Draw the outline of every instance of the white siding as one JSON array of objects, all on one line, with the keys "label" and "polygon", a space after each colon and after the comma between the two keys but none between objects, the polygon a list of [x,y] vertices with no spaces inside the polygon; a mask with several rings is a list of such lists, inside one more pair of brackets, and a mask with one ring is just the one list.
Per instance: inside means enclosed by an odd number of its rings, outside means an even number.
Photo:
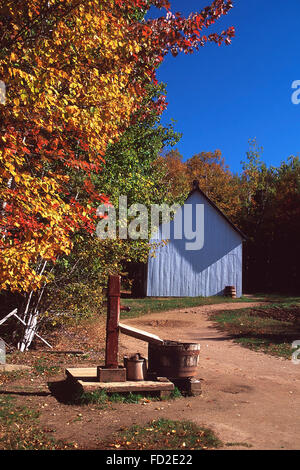
[{"label": "white siding", "polygon": [[[147,296],[172,296],[176,297],[189,296],[206,296],[221,295],[226,285],[235,285],[237,290],[237,297],[242,296],[242,237],[229,223],[207,200],[201,193],[195,191],[184,204],[204,204],[204,245],[202,249],[197,251],[188,251],[185,246],[187,239],[176,240],[172,237],[174,221],[170,222],[171,239],[166,246],[161,246],[155,250],[155,257],[149,256],[148,265]],[[159,229],[159,239],[161,239],[162,227]],[[175,220],[179,215],[179,211],[175,216]]]}]

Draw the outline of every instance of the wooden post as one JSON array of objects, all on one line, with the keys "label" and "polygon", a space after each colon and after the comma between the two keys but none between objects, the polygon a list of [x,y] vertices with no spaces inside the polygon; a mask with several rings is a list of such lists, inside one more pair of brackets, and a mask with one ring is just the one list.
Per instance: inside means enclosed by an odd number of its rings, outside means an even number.
[{"label": "wooden post", "polygon": [[109,275],[108,290],[107,314],[106,335],[106,340],[105,363],[105,368],[118,368],[118,350],[119,330],[120,304],[120,299],[121,281],[120,276],[116,275]]}]

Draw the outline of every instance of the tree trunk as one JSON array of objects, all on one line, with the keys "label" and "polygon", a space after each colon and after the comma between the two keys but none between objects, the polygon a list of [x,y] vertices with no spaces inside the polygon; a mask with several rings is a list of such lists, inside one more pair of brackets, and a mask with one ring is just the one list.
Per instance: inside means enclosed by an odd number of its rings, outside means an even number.
[{"label": "tree trunk", "polygon": [[22,341],[19,344],[19,349],[22,353],[23,352],[28,350],[31,344],[37,329],[37,322],[39,313],[37,309],[34,315],[31,315],[30,313],[29,317],[24,333]]},{"label": "tree trunk", "polygon": [[[23,352],[28,350],[37,331],[38,326],[38,322],[39,312],[38,307],[44,292],[45,284],[36,297],[34,294],[34,290],[30,292],[22,317],[24,322],[26,323],[24,330],[23,336],[21,340],[18,344],[18,349]],[[38,274],[42,275],[47,265],[47,260],[42,265],[42,259],[37,270]],[[34,302],[35,297],[37,299],[35,303]]]}]

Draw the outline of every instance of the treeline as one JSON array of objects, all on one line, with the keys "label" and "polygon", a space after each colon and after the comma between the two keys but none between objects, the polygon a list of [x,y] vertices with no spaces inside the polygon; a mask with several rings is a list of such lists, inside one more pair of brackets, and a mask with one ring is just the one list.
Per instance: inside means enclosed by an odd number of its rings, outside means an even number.
[{"label": "treeline", "polygon": [[201,188],[218,206],[243,232],[247,237],[244,247],[244,292],[256,292],[299,293],[300,287],[299,277],[300,255],[300,162],[298,156],[291,156],[278,167],[267,167],[262,158],[262,150],[255,141],[250,141],[250,148],[243,163],[241,175],[233,174],[225,163],[220,151],[208,152],[202,152],[185,161],[177,150],[173,150],[158,158],[157,164],[165,169],[165,185],[174,199],[182,203],[191,188],[191,182],[195,179],[199,180]]}]

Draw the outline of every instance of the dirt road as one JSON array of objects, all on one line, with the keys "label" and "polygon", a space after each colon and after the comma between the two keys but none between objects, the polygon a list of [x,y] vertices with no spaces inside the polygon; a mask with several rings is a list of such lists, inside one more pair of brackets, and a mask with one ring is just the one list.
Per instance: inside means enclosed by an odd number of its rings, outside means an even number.
[{"label": "dirt road", "polygon": [[[198,378],[203,379],[202,386],[203,392],[201,396],[159,402],[155,401],[133,404],[114,403],[107,408],[101,409],[91,404],[84,406],[70,406],[60,402],[44,384],[46,394],[34,392],[25,397],[27,405],[40,411],[40,424],[55,433],[55,437],[78,443],[78,448],[95,449],[104,441],[114,442],[113,433],[136,424],[145,424],[154,419],[163,418],[178,420],[190,420],[213,429],[224,444],[224,449],[300,449],[300,367],[288,361],[252,351],[235,344],[209,320],[208,314],[214,311],[254,306],[259,304],[244,303],[230,304],[226,303],[146,315],[139,318],[127,320],[123,322],[156,334],[165,339],[199,342],[201,346]],[[147,344],[142,341],[120,334],[120,361],[124,354],[140,352],[147,355]],[[39,377],[30,384],[37,390],[42,383]],[[24,391],[24,384],[16,382],[8,388],[19,386]],[[24,397],[20,396],[20,400],[24,401]],[[104,338],[103,333],[99,337]]]},{"label": "dirt road", "polygon": [[[219,332],[209,320],[207,314],[213,311],[247,307],[258,304],[228,304],[223,304],[192,308],[148,315],[138,319],[129,319],[125,323],[156,334],[165,339],[193,342],[199,342],[201,346],[199,370],[198,377],[203,379],[203,392],[202,396],[179,400],[159,406],[155,403],[148,403],[139,413],[133,404],[127,407],[132,411],[130,422],[145,422],[156,417],[166,417],[170,419],[187,419],[212,428],[224,443],[242,443],[255,449],[300,449],[300,443],[300,367],[291,362],[246,349],[232,342],[223,332]],[[138,352],[147,354],[147,344],[121,334],[121,355]],[[235,449],[246,447],[239,445],[228,447]],[[118,426],[124,420],[118,419]]]}]

